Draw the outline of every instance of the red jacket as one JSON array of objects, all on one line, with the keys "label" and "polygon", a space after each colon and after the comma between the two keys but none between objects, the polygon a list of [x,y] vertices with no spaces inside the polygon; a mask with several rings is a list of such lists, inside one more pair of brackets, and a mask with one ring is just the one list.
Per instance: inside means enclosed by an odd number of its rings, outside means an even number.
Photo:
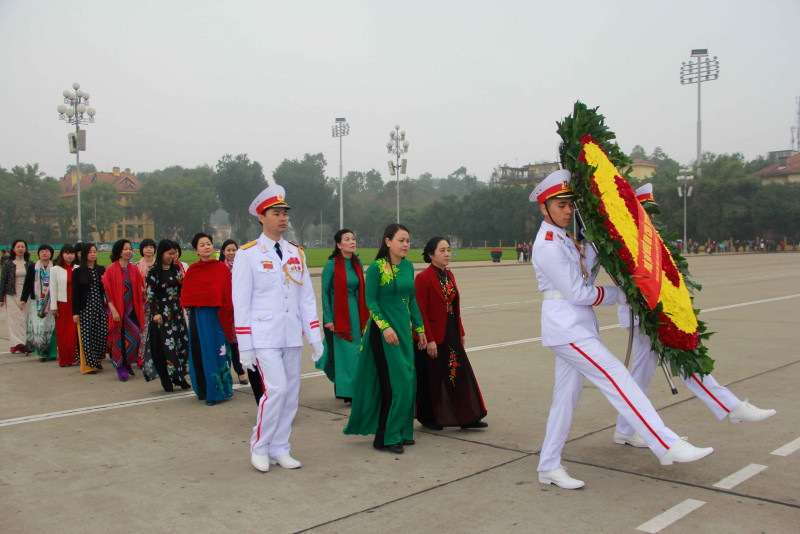
[{"label": "red jacket", "polygon": [[[438,277],[432,265],[415,276],[415,294],[418,306],[422,315],[427,340],[439,344],[444,343],[447,324],[447,315],[445,299]],[[457,291],[457,295],[453,302],[455,316],[461,336],[465,336],[460,315],[460,297],[454,276],[451,271],[447,270],[447,274]]]}]

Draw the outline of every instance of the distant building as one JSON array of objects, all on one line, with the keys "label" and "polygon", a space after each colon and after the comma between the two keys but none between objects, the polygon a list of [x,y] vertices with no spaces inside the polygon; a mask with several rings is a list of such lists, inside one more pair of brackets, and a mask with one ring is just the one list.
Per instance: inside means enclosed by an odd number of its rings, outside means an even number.
[{"label": "distant building", "polygon": [[629,176],[639,181],[647,180],[651,178],[655,172],[658,164],[642,159],[634,159],[633,164],[628,167],[623,169],[624,172],[629,169],[630,171]]},{"label": "distant building", "polygon": [[796,183],[800,183],[800,154],[793,150],[769,152],[769,159],[778,161],[777,162],[755,173],[760,177],[761,185]]},{"label": "distant building", "polygon": [[500,172],[499,185],[532,185],[537,183],[550,174],[559,169],[558,162],[548,163],[530,164],[520,167],[514,167],[506,166],[500,167]]},{"label": "distant building", "polygon": [[212,234],[216,242],[218,242],[220,246],[226,240],[231,238],[231,229],[230,225],[212,225]]},{"label": "distant building", "polygon": [[[111,173],[97,171],[86,173],[81,173],[81,189],[82,193],[95,184],[101,182],[106,182],[115,186],[120,196],[120,201],[124,214],[123,219],[114,223],[109,231],[104,232],[105,241],[110,242],[125,238],[133,242],[138,242],[145,238],[155,239],[154,223],[151,217],[145,212],[134,208],[133,203],[138,194],[141,187],[141,183],[128,167],[122,173],[119,167],[114,167]],[[73,171],[59,180],[62,198],[68,198],[77,196],[77,170]],[[85,240],[100,241],[101,237],[98,232],[93,232],[89,235],[85,236]]]}]

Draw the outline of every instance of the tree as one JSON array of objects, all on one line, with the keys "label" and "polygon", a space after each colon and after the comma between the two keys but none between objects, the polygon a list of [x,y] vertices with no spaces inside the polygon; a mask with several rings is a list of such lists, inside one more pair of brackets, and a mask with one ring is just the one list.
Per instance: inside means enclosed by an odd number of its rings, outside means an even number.
[{"label": "tree", "polygon": [[334,189],[325,177],[326,162],[322,153],[316,154],[305,154],[302,160],[290,160],[286,159],[273,171],[273,180],[285,188],[287,201],[292,208],[290,212],[290,221],[300,243],[304,243],[304,232],[307,226],[319,220],[320,212],[329,207],[333,198]]},{"label": "tree", "polygon": [[24,166],[15,166],[10,172],[0,167],[0,190],[3,196],[3,202],[0,202],[0,241],[9,242],[16,238],[22,238],[32,243],[51,241],[55,236],[53,222],[59,190],[57,182],[52,178],[46,177],[39,170],[38,164],[28,164]]},{"label": "tree", "polygon": [[[97,171],[95,165],[90,163],[80,163],[80,170],[81,174],[88,174]],[[66,175],[70,174],[76,169],[76,165],[71,164],[66,166]]]},{"label": "tree", "polygon": [[647,159],[646,153],[643,147],[637,144],[632,150],[629,156],[631,160],[638,159]]},{"label": "tree", "polygon": [[151,172],[143,183],[135,202],[136,208],[148,211],[153,218],[156,234],[186,242],[197,232],[208,232],[211,228],[211,216],[218,209],[219,204],[211,185],[213,172],[209,166],[204,165],[190,170],[177,166]]},{"label": "tree", "polygon": [[124,219],[124,210],[119,201],[120,199],[119,192],[113,184],[106,182],[98,181],[81,193],[81,206],[83,223],[99,234],[101,241],[106,241],[106,233],[113,229],[113,225]]},{"label": "tree", "polygon": [[227,153],[218,162],[212,177],[213,188],[216,193],[222,208],[228,212],[231,225],[232,234],[236,240],[244,241],[251,237],[257,221],[248,212],[249,206],[252,201],[267,185],[262,166],[256,161],[251,162],[246,154],[240,154],[234,157]]}]

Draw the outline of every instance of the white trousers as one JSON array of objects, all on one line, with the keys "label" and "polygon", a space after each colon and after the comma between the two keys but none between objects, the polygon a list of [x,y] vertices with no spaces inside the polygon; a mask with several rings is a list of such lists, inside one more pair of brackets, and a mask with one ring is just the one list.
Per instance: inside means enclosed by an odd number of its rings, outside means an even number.
[{"label": "white trousers", "polygon": [[255,349],[257,368],[261,376],[264,389],[264,393],[259,402],[257,418],[251,438],[251,449],[253,453],[277,458],[290,453],[289,441],[292,423],[298,409],[302,351],[302,347],[290,347],[279,349]]},{"label": "white trousers", "polygon": [[679,438],[673,431],[666,427],[658,414],[643,392],[636,384],[622,362],[607,349],[598,338],[590,338],[569,344],[549,347],[555,354],[555,382],[552,403],[541,453],[538,471],[551,471],[561,466],[561,454],[570,430],[574,410],[578,402],[583,386],[584,377],[593,383],[617,410],[636,430],[659,459]]},{"label": "white trousers", "polygon": [[[689,378],[679,377],[688,389],[709,408],[718,420],[725,418],[729,412],[738,406],[741,402],[730,390],[719,384],[710,374],[703,377],[693,373]],[[632,358],[631,376],[644,393],[647,394],[654,374],[658,365],[658,356],[655,352],[651,351],[649,338],[637,328],[634,333],[631,358]],[[633,434],[633,429],[624,418],[620,416],[617,421],[616,431],[628,435]]]}]

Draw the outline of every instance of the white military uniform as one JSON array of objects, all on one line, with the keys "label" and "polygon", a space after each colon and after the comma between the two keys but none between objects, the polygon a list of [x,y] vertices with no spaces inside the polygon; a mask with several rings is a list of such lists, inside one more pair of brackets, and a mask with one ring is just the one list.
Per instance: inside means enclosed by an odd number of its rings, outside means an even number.
[{"label": "white military uniform", "polygon": [[300,247],[281,238],[278,242],[282,252],[282,259],[275,250],[276,242],[262,233],[256,241],[244,245],[238,250],[233,267],[233,298],[236,332],[240,351],[255,350],[257,368],[261,375],[264,387],[264,393],[259,403],[257,420],[251,439],[252,453],[278,458],[289,454],[291,426],[298,407],[303,333],[309,343],[321,342],[316,301],[304,256]]},{"label": "white military uniform", "polygon": [[591,306],[617,304],[623,297],[620,289],[613,286],[594,286],[593,268],[597,260],[591,246],[582,251],[565,230],[544,221],[533,244],[532,261],[539,287],[543,294],[541,329],[543,346],[549,346],[555,354],[555,381],[553,399],[538,468],[540,472],[556,470],[561,466],[561,454],[569,432],[574,411],[582,391],[584,376],[591,381],[640,435],[659,459],[679,437],[665,425],[643,392],[636,384],[622,363],[600,342],[597,321]]},{"label": "white military uniform", "polygon": [[[719,384],[710,374],[704,377],[694,374],[687,378],[680,376],[685,386],[700,399],[714,414],[719,421],[725,418],[729,412],[737,407],[742,402],[732,392]],[[634,323],[635,327],[631,352],[632,364],[630,372],[634,380],[644,393],[648,393],[652,378],[659,361],[658,355],[651,350],[650,339],[639,328],[639,318],[634,316]],[[642,203],[655,202],[652,183],[645,183],[635,191],[638,200]],[[618,307],[618,319],[622,328],[629,329],[631,323],[630,308],[627,304],[623,304]],[[621,415],[617,421],[616,431],[622,434],[629,435],[633,433],[633,429]]]}]

